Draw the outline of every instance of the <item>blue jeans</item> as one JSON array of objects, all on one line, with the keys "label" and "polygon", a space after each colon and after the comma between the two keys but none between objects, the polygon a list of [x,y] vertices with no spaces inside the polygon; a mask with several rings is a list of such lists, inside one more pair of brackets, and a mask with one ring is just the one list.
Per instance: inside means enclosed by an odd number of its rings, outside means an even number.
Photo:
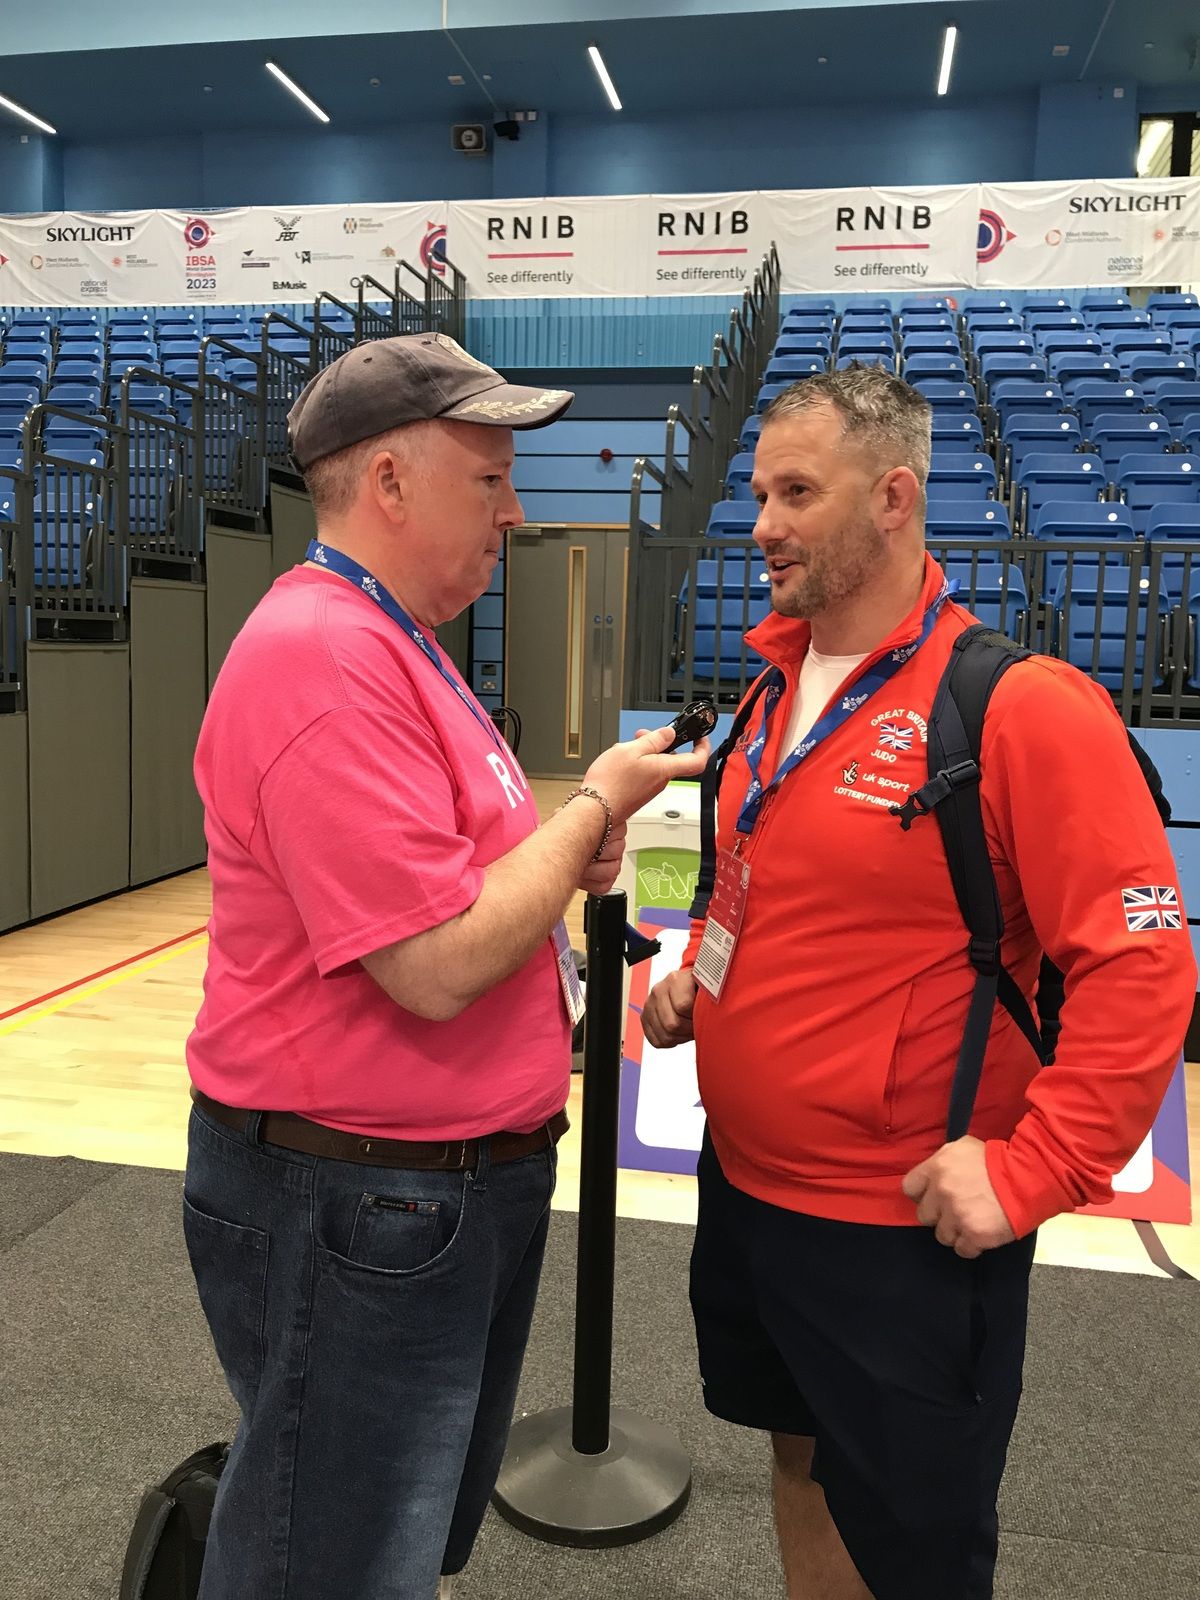
[{"label": "blue jeans", "polygon": [[494,1486],[509,1430],[545,1246],[556,1159],[553,1147],[513,1162],[491,1165],[485,1140],[476,1172],[420,1171],[358,1165],[297,1153],[258,1141],[258,1116],[238,1135],[192,1109],[183,1203],[185,1239],[213,1340],[241,1418],[216,1501],[199,1600],[432,1600],[440,1573],[458,1573],[466,1563]]}]

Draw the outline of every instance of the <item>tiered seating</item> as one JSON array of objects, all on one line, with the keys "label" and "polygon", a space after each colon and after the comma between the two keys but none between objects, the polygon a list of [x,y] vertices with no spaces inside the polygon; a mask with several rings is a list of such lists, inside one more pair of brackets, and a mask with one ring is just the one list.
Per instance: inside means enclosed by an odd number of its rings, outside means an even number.
[{"label": "tiered seating", "polygon": [[[1200,302],[1192,295],[1155,296],[1141,309],[1116,292],[1078,295],[969,296],[958,310],[941,300],[904,301],[895,309],[882,299],[858,297],[837,317],[832,302],[810,302],[787,311],[752,414],[746,421],[724,485],[727,499],[712,510],[705,538],[749,541],[757,513],[750,495],[753,455],[766,407],[792,384],[853,361],[878,362],[925,394],[933,411],[933,454],[927,490],[926,531],[980,617],[1063,654],[1114,689],[1124,681],[1127,630],[1134,668],[1156,682],[1178,659],[1179,646],[1165,644],[1172,609],[1180,620],[1170,638],[1187,638],[1187,682],[1200,682],[1200,557],[1181,547],[1200,543]],[[722,641],[693,663],[722,675],[734,660],[724,642],[727,596],[710,596]],[[730,560],[723,574],[741,616],[747,567]],[[1150,597],[1145,575],[1131,596],[1131,575],[1148,573],[1153,548],[1162,592]],[[1137,624],[1125,628],[1132,605]]]}]

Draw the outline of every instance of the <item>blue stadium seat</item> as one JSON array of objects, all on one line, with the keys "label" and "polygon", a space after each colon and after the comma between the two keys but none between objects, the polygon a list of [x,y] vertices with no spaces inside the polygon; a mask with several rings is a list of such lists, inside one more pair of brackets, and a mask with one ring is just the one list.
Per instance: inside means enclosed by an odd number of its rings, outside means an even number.
[{"label": "blue stadium seat", "polygon": [[9,431],[19,428],[30,408],[38,403],[41,397],[40,390],[33,386],[5,385],[0,388],[0,430]]},{"label": "blue stadium seat", "polygon": [[109,314],[108,323],[110,338],[117,329],[136,329],[149,330],[153,325],[153,320],[148,313],[124,310],[116,310]]},{"label": "blue stadium seat", "polygon": [[1144,535],[1150,511],[1155,506],[1170,503],[1194,504],[1200,501],[1200,456],[1177,454],[1129,455],[1123,458],[1116,479],[1116,485],[1131,514],[1137,532]]},{"label": "blue stadium seat", "polygon": [[839,337],[837,348],[838,358],[858,356],[863,359],[880,353],[894,358],[896,349],[895,340],[890,334],[854,333]]},{"label": "blue stadium seat", "polygon": [[1081,379],[1090,378],[1102,381],[1120,381],[1122,374],[1116,358],[1109,354],[1086,351],[1060,352],[1049,357],[1050,377],[1064,387],[1064,394],[1070,394],[1070,385]]},{"label": "blue stadium seat", "polygon": [[754,466],[754,452],[744,451],[737,454],[731,459],[726,475],[726,488],[733,501],[753,501],[750,484]]},{"label": "blue stadium seat", "polygon": [[1032,339],[1020,315],[1014,311],[993,313],[977,313],[966,318],[967,329],[973,344],[977,345],[980,337],[1005,336],[1027,338],[1032,344]]},{"label": "blue stadium seat", "polygon": [[[1036,546],[1064,542],[1103,545],[1120,542],[1133,542],[1135,538],[1132,520],[1126,507],[1113,502],[1077,502],[1052,500],[1041,504],[1029,533]],[[1064,571],[1098,570],[1100,556],[1084,552],[1065,553],[1038,548],[1034,553],[1033,570],[1043,602],[1051,603]],[[1114,558],[1107,557],[1106,565]]]},{"label": "blue stadium seat", "polygon": [[952,598],[987,626],[1018,640],[1022,638],[1029,607],[1024,578],[1018,566],[997,561],[980,560],[973,568],[971,562],[948,557],[942,564],[947,580],[959,585]]},{"label": "blue stadium seat", "polygon": [[132,409],[150,415],[167,416],[172,413],[171,390],[148,384],[131,383],[128,390],[129,404]]},{"label": "blue stadium seat", "polygon": [[1195,366],[1189,357],[1172,351],[1145,351],[1133,353],[1123,365],[1132,381],[1145,384],[1149,379],[1167,377],[1179,380],[1194,380],[1196,376]]},{"label": "blue stadium seat", "polygon": [[1083,295],[1080,299],[1079,308],[1086,316],[1113,311],[1125,311],[1131,309],[1131,303],[1126,296],[1112,292]]},{"label": "blue stadium seat", "polygon": [[864,366],[879,366],[890,373],[895,374],[896,363],[895,356],[892,352],[879,350],[875,351],[857,351],[839,354],[834,365],[838,371],[855,365]]},{"label": "blue stadium seat", "polygon": [[85,330],[79,329],[80,336],[69,340],[60,339],[57,350],[56,362],[65,359],[86,359],[103,360],[105,349],[103,339],[93,336],[84,336]]},{"label": "blue stadium seat", "polygon": [[996,412],[1002,433],[1009,416],[1015,413],[1044,411],[1056,414],[1064,409],[1062,391],[1058,385],[1048,381],[1017,379],[1004,379],[997,382],[990,392],[990,402]]},{"label": "blue stadium seat", "polygon": [[1092,320],[1092,325],[1099,331],[1107,330],[1113,333],[1120,331],[1139,329],[1149,329],[1151,325],[1150,315],[1146,312],[1128,308],[1097,313]]},{"label": "blue stadium seat", "polygon": [[[727,555],[723,564],[714,559],[697,560],[694,598],[690,600],[693,651],[692,672],[699,677],[736,678],[745,652],[747,677],[757,676],[765,664],[757,654],[743,645],[744,633],[763,619],[770,610],[770,586],[765,567],[756,561],[731,561]],[[689,604],[686,575],[679,592],[681,609]],[[679,639],[682,647],[686,634]]]},{"label": "blue stadium seat", "polygon": [[100,407],[102,392],[100,384],[70,383],[56,383],[50,387],[45,396],[46,403],[71,409],[93,411]]},{"label": "blue stadium seat", "polygon": [[32,387],[42,388],[48,376],[48,364],[38,361],[10,358],[0,365],[0,386],[26,389]]},{"label": "blue stadium seat", "polygon": [[951,308],[951,301],[943,296],[921,295],[906,295],[900,299],[899,313],[932,314],[949,312]]},{"label": "blue stadium seat", "polygon": [[954,333],[930,332],[904,332],[900,350],[905,358],[913,355],[934,354],[947,354],[958,356],[962,354],[960,342]]},{"label": "blue stadium seat", "polygon": [[1200,300],[1196,295],[1189,292],[1158,292],[1149,296],[1146,303],[1146,308],[1151,314],[1155,311],[1169,309],[1197,309],[1200,305]]},{"label": "blue stadium seat", "polygon": [[[1098,569],[1076,568],[1069,581],[1064,571],[1053,600],[1055,619],[1053,652],[1068,660],[1112,691],[1124,686],[1128,633],[1134,634],[1133,667],[1139,682],[1146,666],[1148,624],[1152,615],[1147,596],[1134,588],[1132,569],[1106,567],[1102,580]],[[1159,645],[1169,601],[1164,592],[1154,606],[1149,648],[1151,677],[1156,682],[1160,676]],[[1131,613],[1135,622],[1130,630]]]},{"label": "blue stadium seat", "polygon": [[86,445],[102,453],[104,446],[104,418],[97,416],[92,423],[84,415],[74,416],[51,415],[46,418],[43,430],[43,437],[47,449],[56,454],[62,445],[72,442],[82,446]]},{"label": "blue stadium seat", "polygon": [[918,335],[925,335],[943,333],[954,336],[955,326],[953,317],[947,313],[902,313],[899,318],[899,325],[902,338]]},{"label": "blue stadium seat", "polygon": [[820,354],[798,355],[773,356],[768,364],[763,381],[770,383],[781,381],[792,383],[797,382],[806,377],[825,372],[828,365],[827,359]]},{"label": "blue stadium seat", "polygon": [[771,402],[773,400],[793,386],[791,381],[774,381],[761,384],[755,408],[760,414],[765,411]]},{"label": "blue stadium seat", "polygon": [[996,491],[996,473],[994,461],[988,455],[960,452],[933,456],[928,477],[927,490],[929,501],[983,500],[994,499]]},{"label": "blue stadium seat", "polygon": [[1045,363],[1034,352],[1000,352],[987,354],[980,359],[978,370],[984,384],[990,389],[993,384],[1008,378],[1019,377],[1048,381]]},{"label": "blue stadium seat", "polygon": [[847,311],[843,316],[839,324],[839,337],[876,335],[885,336],[890,340],[894,338],[894,320],[890,314],[862,313]]},{"label": "blue stadium seat", "polygon": [[999,501],[971,500],[946,501],[940,500],[929,505],[925,521],[926,539],[930,545],[947,539],[986,540],[1006,540],[1012,536],[1007,508]]},{"label": "blue stadium seat", "polygon": [[949,449],[977,451],[982,449],[984,441],[983,425],[977,415],[943,411],[934,412],[932,423],[932,448],[939,453]]},{"label": "blue stadium seat", "polygon": [[1102,380],[1080,380],[1071,395],[1071,407],[1078,415],[1082,429],[1086,436],[1099,414],[1121,411],[1139,412],[1145,409],[1146,399],[1140,387],[1128,382],[1117,384]]},{"label": "blue stadium seat", "polygon": [[833,313],[817,312],[790,312],[781,320],[780,329],[781,336],[821,336],[832,340],[835,324],[835,319]]},{"label": "blue stadium seat", "polygon": [[760,415],[756,412],[745,420],[739,435],[739,449],[745,451],[753,451],[761,431],[762,420]]},{"label": "blue stadium seat", "polygon": [[[1193,504],[1160,504],[1151,508],[1146,522],[1145,537],[1148,544],[1169,545],[1174,541],[1200,545],[1200,502]],[[1162,582],[1173,605],[1179,603],[1200,581],[1200,554],[1187,555],[1167,549],[1163,553],[1161,566]]]},{"label": "blue stadium seat", "polygon": [[935,411],[946,411],[975,412],[977,398],[974,389],[969,383],[942,379],[918,379],[911,386],[923,394]]},{"label": "blue stadium seat", "polygon": [[1169,423],[1165,416],[1156,413],[1122,414],[1100,413],[1089,431],[1089,441],[1098,452],[1110,479],[1115,480],[1120,461],[1127,454],[1152,452],[1157,449],[1166,450],[1173,442]]},{"label": "blue stadium seat", "polygon": [[1023,313],[1072,310],[1071,301],[1061,293],[1029,293],[1024,296],[1022,304]]},{"label": "blue stadium seat", "polygon": [[1051,454],[1072,456],[1080,450],[1082,436],[1077,419],[1064,414],[1032,413],[1017,413],[1009,417],[1003,438],[1005,453],[1005,477],[1011,481],[1029,456]]},{"label": "blue stadium seat", "polygon": [[1009,314],[1014,313],[1016,309],[1013,301],[1002,294],[970,295],[963,299],[961,307],[964,317],[969,320],[973,316],[983,315],[992,316],[1004,313]]},{"label": "blue stadium seat", "polygon": [[103,362],[87,359],[81,360],[59,358],[54,367],[54,377],[56,382],[98,382],[102,380],[103,372]]},{"label": "blue stadium seat", "polygon": [[1186,414],[1181,420],[1176,430],[1179,442],[1187,452],[1200,455],[1200,404],[1194,412]]},{"label": "blue stadium seat", "polygon": [[51,435],[48,441],[43,435],[43,442],[46,452],[56,460],[75,462],[82,467],[97,470],[104,468],[104,457],[103,450],[93,442],[81,441],[71,436],[64,437]]},{"label": "blue stadium seat", "polygon": [[6,442],[0,445],[0,468],[10,468],[20,471],[23,465],[24,452],[19,443],[11,444]]},{"label": "blue stadium seat", "polygon": [[783,357],[800,356],[819,356],[828,361],[832,354],[832,338],[825,334],[782,334],[777,341],[770,359],[773,361]]},{"label": "blue stadium seat", "polygon": [[1025,325],[1033,335],[1036,342],[1040,344],[1042,335],[1054,331],[1074,329],[1082,333],[1087,333],[1087,327],[1081,314],[1070,309],[1059,308],[1051,310],[1043,310],[1025,313]]},{"label": "blue stadium seat", "polygon": [[1041,506],[1051,501],[1098,501],[1105,491],[1107,479],[1105,469],[1099,456],[1092,454],[1051,454],[1029,454],[1024,458],[1015,479],[1017,490],[1017,524],[1026,533],[1034,525]]},{"label": "blue stadium seat", "polygon": [[849,295],[845,303],[845,312],[854,315],[880,315],[891,317],[891,301],[883,296],[864,294]]},{"label": "blue stadium seat", "polygon": [[1149,352],[1171,353],[1175,348],[1172,336],[1162,330],[1140,329],[1131,329],[1123,332],[1119,331],[1114,334],[1109,343],[1109,349],[1118,358],[1124,369],[1132,355]]},{"label": "blue stadium seat", "polygon": [[100,329],[100,319],[98,313],[81,308],[64,308],[58,312],[57,325],[60,333],[67,329],[82,326]]},{"label": "blue stadium seat", "polygon": [[722,501],[713,507],[707,526],[707,534],[713,538],[750,538],[758,518],[758,505],[752,501]]},{"label": "blue stadium seat", "polygon": [[1031,336],[1018,327],[1008,332],[991,332],[979,334],[972,342],[972,352],[977,364],[986,356],[994,354],[1027,354],[1035,356],[1039,353]]},{"label": "blue stadium seat", "polygon": [[920,377],[940,377],[952,380],[967,380],[966,367],[961,355],[947,354],[910,354],[903,361],[903,376],[910,384]]},{"label": "blue stadium seat", "polygon": [[1151,313],[1152,328],[1169,330],[1173,333],[1180,330],[1188,330],[1200,328],[1200,306],[1155,308]]},{"label": "blue stadium seat", "polygon": [[1105,348],[1101,340],[1093,333],[1072,328],[1047,330],[1037,340],[1038,347],[1047,360],[1056,355],[1067,353],[1084,354],[1102,354]]},{"label": "blue stadium seat", "polygon": [[134,338],[109,341],[108,358],[111,365],[135,362],[145,365],[154,365],[158,359],[157,345],[147,337],[145,340]]}]

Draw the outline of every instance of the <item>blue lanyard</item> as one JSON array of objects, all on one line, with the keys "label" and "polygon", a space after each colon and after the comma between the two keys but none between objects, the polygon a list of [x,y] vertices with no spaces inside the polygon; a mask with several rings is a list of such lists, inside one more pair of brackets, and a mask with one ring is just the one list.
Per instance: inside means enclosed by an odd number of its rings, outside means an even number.
[{"label": "blue lanyard", "polygon": [[446,669],[438,652],[407,613],[373,575],[344,553],[313,540],[308,547],[306,559],[345,578],[359,588],[383,610],[417,646],[481,724],[485,726],[498,744],[504,745],[495,726],[459,683]]},{"label": "blue lanyard", "polygon": [[775,667],[765,693],[763,719],[757,735],[745,753],[751,779],[737,819],[737,833],[747,835],[752,832],[766,797],[826,739],[834,733],[911,659],[928,639],[950,590],[944,581],[942,588],[926,611],[920,633],[915,640],[886,654],[851,685],[849,690],[820,720],[780,766],[764,790],[759,774],[770,718],[780,699],[786,681],[781,670]]}]

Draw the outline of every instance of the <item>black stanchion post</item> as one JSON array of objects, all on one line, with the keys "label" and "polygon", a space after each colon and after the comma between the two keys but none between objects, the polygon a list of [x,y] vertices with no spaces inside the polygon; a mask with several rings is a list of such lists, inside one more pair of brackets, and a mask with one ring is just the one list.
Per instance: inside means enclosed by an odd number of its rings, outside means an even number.
[{"label": "black stanchion post", "polygon": [[635,1542],[667,1527],[686,1507],[691,1485],[691,1465],[677,1437],[662,1425],[611,1404],[612,1327],[615,1256],[615,1216],[626,896],[618,891],[587,901],[587,982],[573,1405],[524,1417],[515,1422],[493,1499],[499,1513],[520,1529],[547,1542],[584,1547],[616,1546]]}]

